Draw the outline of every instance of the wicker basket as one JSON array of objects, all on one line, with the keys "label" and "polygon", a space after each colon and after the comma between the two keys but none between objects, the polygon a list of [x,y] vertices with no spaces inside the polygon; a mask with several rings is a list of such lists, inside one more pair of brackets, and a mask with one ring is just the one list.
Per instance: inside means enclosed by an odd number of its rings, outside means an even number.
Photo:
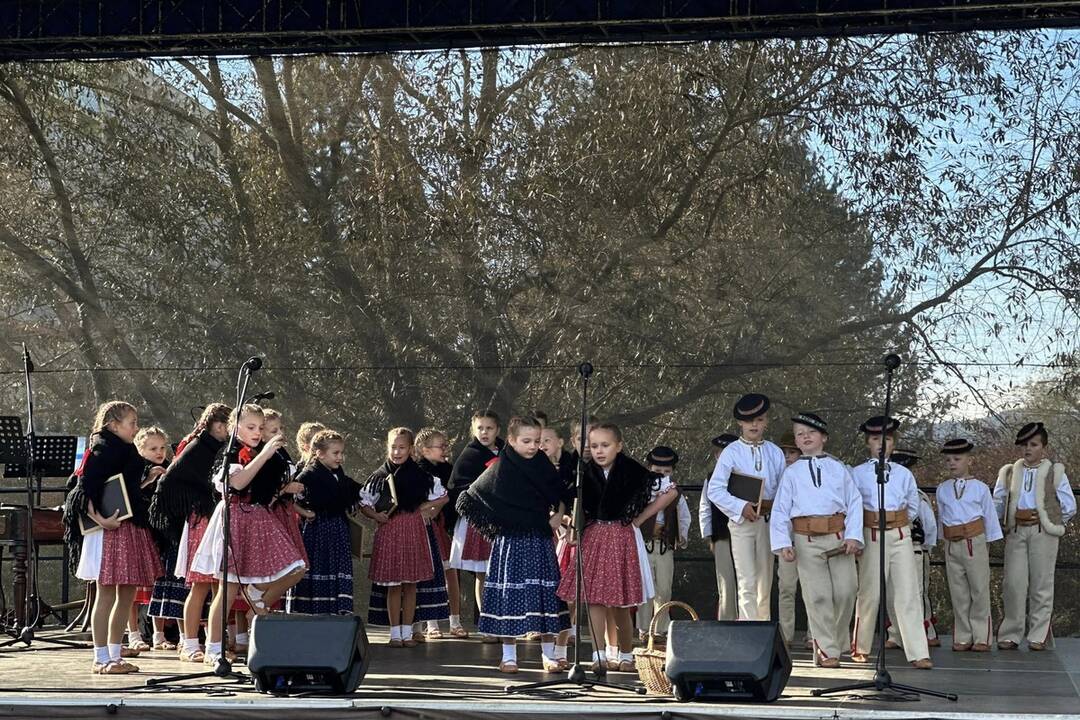
[{"label": "wicker basket", "polygon": [[692,607],[685,603],[677,601],[670,601],[657,608],[649,627],[647,647],[634,649],[633,653],[635,664],[639,677],[650,695],[672,695],[672,686],[665,672],[666,649],[656,649],[656,628],[657,622],[665,610],[673,606],[680,607],[688,613],[693,621],[697,621],[699,617]]}]

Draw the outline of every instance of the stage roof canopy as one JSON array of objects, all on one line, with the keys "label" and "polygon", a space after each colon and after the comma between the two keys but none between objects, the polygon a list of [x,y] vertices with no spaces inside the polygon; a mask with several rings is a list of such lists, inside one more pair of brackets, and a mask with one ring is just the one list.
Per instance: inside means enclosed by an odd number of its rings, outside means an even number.
[{"label": "stage roof canopy", "polygon": [[1080,1],[1058,0],[705,0],[0,0],[0,59],[106,58],[157,55],[265,54],[338,51],[367,52],[558,43],[614,43],[836,35],[1069,26],[1080,25]]}]

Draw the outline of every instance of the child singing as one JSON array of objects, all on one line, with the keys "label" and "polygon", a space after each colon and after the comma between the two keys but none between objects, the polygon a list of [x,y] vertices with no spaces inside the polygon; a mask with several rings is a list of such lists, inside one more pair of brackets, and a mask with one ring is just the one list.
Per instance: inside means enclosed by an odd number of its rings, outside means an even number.
[{"label": "child singing", "polygon": [[286,442],[280,434],[262,442],[263,411],[258,405],[246,404],[230,417],[230,430],[235,429],[238,442],[230,457],[222,457],[222,467],[215,468],[215,485],[220,484],[221,476],[226,473],[230,489],[230,536],[228,573],[223,572],[223,547],[224,499],[218,502],[191,564],[192,570],[224,581],[224,590],[216,593],[210,607],[204,664],[216,665],[222,653],[221,618],[232,607],[242,584],[252,612],[264,615],[286,591],[300,581],[306,568],[301,549],[296,546],[284,526],[272,513],[270,508],[281,492],[297,492],[303,487],[288,481],[288,464],[278,451]]},{"label": "child singing", "polygon": [[[450,507],[446,504],[431,521],[430,527],[435,537],[439,553],[439,560],[443,566],[448,602],[448,609],[450,626],[449,630],[451,637],[468,638],[468,631],[462,626],[460,614],[461,599],[458,572],[449,567],[451,547],[447,521]],[[441,431],[433,428],[423,428],[417,433],[414,451],[414,457],[421,469],[439,479],[446,488],[453,468],[447,460],[450,446],[448,436]],[[443,637],[437,620],[428,620],[425,636],[430,639],[438,639]]]},{"label": "child singing", "polygon": [[150,513],[152,525],[168,544],[167,558],[175,558],[172,572],[188,589],[182,611],[180,660],[201,663],[204,654],[199,646],[199,629],[207,599],[216,580],[212,575],[201,575],[189,570],[189,563],[202,538],[215,505],[211,476],[216,458],[228,437],[228,424],[231,408],[221,403],[213,403],[206,407],[189,435],[178,444],[175,458],[159,481],[151,504]]},{"label": "child singing", "polygon": [[990,588],[989,543],[1004,538],[989,486],[970,475],[973,445],[969,440],[957,438],[946,441],[941,448],[951,477],[939,485],[936,494],[938,503],[940,534],[945,543],[946,572],[953,609],[953,651],[990,652],[992,639]]},{"label": "child singing", "polygon": [[[67,538],[73,542],[79,535],[79,516],[83,513],[103,528],[81,537],[77,578],[97,582],[97,593],[92,615],[92,634],[94,649],[93,674],[124,674],[138,671],[138,667],[121,659],[121,648],[125,626],[138,586],[151,586],[162,573],[160,558],[149,529],[147,504],[140,490],[146,464],[133,444],[138,428],[137,412],[131,404],[120,401],[111,401],[99,406],[93,423],[90,444],[76,478],[75,486],[67,498],[64,517]],[[132,512],[131,519],[120,521],[118,510],[106,517],[100,513],[106,482],[119,474],[126,488]]]},{"label": "child singing", "polygon": [[354,611],[351,540],[346,514],[359,502],[359,485],[346,475],[342,467],[345,448],[344,436],[334,430],[320,430],[310,441],[310,459],[299,472],[295,481],[305,486],[299,504],[314,517],[304,520],[301,531],[310,565],[307,573],[290,593],[288,611],[307,614],[351,615]]},{"label": "child singing", "polygon": [[[630,673],[634,668],[631,652],[633,627],[631,612],[654,595],[644,544],[640,528],[643,523],[676,499],[677,491],[668,480],[666,485],[641,465],[624,454],[621,430],[615,424],[601,423],[592,425],[589,435],[589,452],[591,457],[582,478],[583,511],[586,525],[580,539],[583,573],[583,599],[587,603],[594,646],[592,669],[599,675],[605,674],[609,660],[603,643],[608,611],[613,612],[618,635],[618,670]],[[575,599],[576,562],[563,574],[557,596],[568,602]],[[655,499],[650,500],[655,488]]]},{"label": "child singing", "polygon": [[858,587],[857,571],[854,556],[861,550],[863,542],[862,497],[849,471],[844,464],[823,452],[828,433],[825,421],[815,413],[803,412],[793,418],[794,438],[802,455],[783,472],[776,494],[770,524],[771,546],[784,563],[797,564],[813,642],[815,667],[839,668],[841,654],[847,639]]},{"label": "child singing", "polygon": [[[386,592],[387,622],[391,629],[389,645],[393,647],[415,647],[418,643],[413,637],[413,624],[416,613],[417,584],[435,578],[435,570],[425,516],[431,517],[446,501],[446,491],[438,479],[422,470],[410,456],[415,436],[409,428],[400,427],[389,430],[387,438],[387,460],[369,479],[361,491],[361,512],[379,525],[374,536],[369,576],[373,584],[372,593]],[[371,624],[379,624],[383,620],[374,612],[368,616]],[[396,506],[392,504],[392,494],[396,494]]]},{"label": "child singing", "polygon": [[[187,594],[185,583],[174,577],[175,561],[175,550],[164,536],[154,528],[154,537],[161,554],[163,572],[146,595],[147,614],[152,618],[153,630],[152,646],[154,650],[176,651],[177,646],[166,639],[164,631],[167,619],[181,621],[183,616],[183,604]],[[160,477],[167,471],[168,437],[160,427],[141,428],[135,438],[135,446],[146,463],[141,489],[147,503],[151,505]],[[137,607],[143,594],[141,587],[132,608],[128,629],[129,648],[140,650],[151,649],[143,638],[138,625]],[[152,514],[149,521],[153,528]]]},{"label": "child singing", "polygon": [[516,673],[518,669],[515,639],[533,632],[541,634],[542,664],[545,672],[557,672],[562,668],[555,654],[555,634],[570,627],[567,605],[556,596],[560,578],[554,547],[554,533],[560,526],[565,509],[566,489],[552,463],[540,450],[541,423],[532,417],[515,417],[509,423],[507,444],[502,448],[498,461],[487,469],[459,498],[457,508],[460,515],[492,541],[491,559],[485,581],[479,627],[481,633],[502,638],[503,651],[499,672]]}]

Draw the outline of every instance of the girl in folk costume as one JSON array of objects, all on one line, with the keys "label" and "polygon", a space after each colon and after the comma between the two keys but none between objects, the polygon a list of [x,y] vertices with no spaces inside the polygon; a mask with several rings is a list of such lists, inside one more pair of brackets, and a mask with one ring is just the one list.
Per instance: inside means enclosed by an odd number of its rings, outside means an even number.
[{"label": "girl in folk costume", "polygon": [[[448,601],[448,610],[450,626],[449,632],[452,637],[467,638],[469,633],[462,625],[460,615],[461,597],[457,571],[449,568],[451,545],[447,522],[449,506],[445,505],[429,523],[438,548],[438,560],[443,567]],[[417,434],[413,455],[417,463],[423,471],[439,479],[445,488],[448,484],[452,471],[452,466],[447,460],[450,445],[448,435],[434,428],[423,428]],[[430,639],[438,639],[443,637],[437,619],[429,619],[427,623],[426,637]]]},{"label": "girl in folk costume", "polygon": [[554,466],[540,450],[541,428],[539,421],[530,417],[514,417],[509,424],[508,442],[501,450],[498,461],[487,469],[459,498],[457,508],[460,515],[492,541],[491,560],[485,582],[479,628],[480,633],[502,638],[503,650],[499,671],[514,674],[518,670],[515,639],[533,632],[541,634],[542,662],[545,672],[557,672],[565,666],[555,657],[555,634],[569,628],[569,616],[566,605],[556,594],[560,577],[554,548],[554,533],[561,526],[567,492]]},{"label": "girl in folk costume", "polygon": [[[176,650],[178,646],[166,640],[164,630],[167,619],[180,620],[183,616],[183,603],[186,598],[187,590],[183,582],[177,580],[173,574],[175,563],[175,552],[169,553],[169,544],[153,525],[151,516],[151,525],[156,543],[161,553],[163,573],[155,582],[152,588],[140,588],[133,603],[128,625],[128,648],[140,651],[149,650],[151,646],[147,644],[141,634],[138,621],[138,604],[147,605],[147,613],[152,619],[154,631],[152,641],[154,650]],[[135,438],[134,444],[146,463],[141,488],[146,504],[150,505],[158,483],[168,466],[168,437],[160,427],[141,428]]]},{"label": "girl in folk costume", "polygon": [[308,614],[352,615],[354,609],[353,596],[351,537],[346,515],[359,501],[359,485],[342,470],[345,447],[344,436],[332,430],[320,430],[312,439],[310,445],[311,458],[302,468],[295,480],[304,487],[299,504],[315,517],[304,520],[301,531],[310,565],[307,573],[290,593],[287,611]]},{"label": "girl in folk costume", "polygon": [[[388,431],[387,460],[381,468],[371,475],[361,492],[361,513],[379,524],[374,537],[369,576],[373,584],[369,624],[389,624],[391,631],[389,645],[393,647],[413,647],[417,644],[412,628],[417,608],[417,584],[433,580],[436,574],[431,543],[425,520],[431,518],[446,502],[446,491],[438,479],[422,470],[411,457],[414,435],[408,428],[399,427]],[[387,616],[382,617],[375,596],[377,592],[385,593]],[[392,505],[392,493],[396,495],[396,506]]]},{"label": "girl in folk costume", "polygon": [[211,478],[215,461],[228,436],[228,424],[231,408],[221,403],[213,403],[205,408],[190,434],[178,444],[175,458],[159,481],[150,506],[151,524],[167,544],[166,563],[172,562],[172,575],[189,588],[183,601],[179,655],[181,660],[201,662],[203,658],[198,639],[200,626],[208,597],[216,580],[212,575],[195,573],[189,569],[189,561],[201,541],[215,505],[214,493]]},{"label": "girl in folk costume", "polygon": [[945,543],[946,572],[954,614],[953,637],[953,651],[989,652],[991,648],[992,634],[990,595],[990,573],[988,543],[1000,540],[1003,536],[989,486],[980,480],[970,477],[972,442],[959,438],[945,442],[941,450],[951,477],[939,485],[936,493],[940,518],[939,529]]},{"label": "girl in folk costume", "polygon": [[[706,479],[699,500],[698,516],[701,532],[713,555],[718,595],[717,619],[726,621],[738,619],[738,595],[734,563],[731,548],[729,525],[728,517],[713,503],[709,499],[709,479]],[[718,461],[723,449],[739,439],[735,434],[722,434],[711,439],[714,456],[714,461]]]},{"label": "girl in folk costume", "polygon": [[220,456],[221,465],[215,467],[214,482],[224,492],[223,474],[230,487],[230,540],[227,576],[222,570],[223,548],[224,499],[218,502],[191,563],[193,571],[224,580],[224,592],[219,589],[211,603],[204,663],[215,666],[222,653],[221,621],[223,614],[232,607],[242,583],[252,612],[263,615],[302,577],[306,568],[302,549],[297,547],[283,524],[272,514],[271,507],[281,492],[293,493],[303,489],[299,484],[288,482],[288,464],[277,451],[285,445],[284,437],[277,435],[262,443],[263,412],[258,405],[246,404],[230,416],[230,430],[235,429],[237,444],[230,457]]},{"label": "girl in folk costume", "polygon": [[862,497],[847,466],[823,451],[828,436],[826,423],[816,414],[805,412],[792,418],[795,442],[802,455],[783,472],[776,494],[770,521],[771,546],[783,563],[797,563],[813,641],[815,666],[839,668],[841,652],[847,640],[858,587],[855,556],[863,546],[863,516]]},{"label": "girl in folk costume", "polygon": [[1059,543],[1068,522],[1076,513],[1077,503],[1063,465],[1047,459],[1048,432],[1042,423],[1035,422],[1024,425],[1017,434],[1016,444],[1022,447],[1023,458],[1000,469],[993,496],[999,514],[1004,518],[1005,549],[1004,568],[1004,618],[998,630],[998,647],[1013,651],[1026,636],[1030,651],[1044,651],[1051,641],[1051,625],[1054,597],[1054,576]]},{"label": "girl in folk costume", "polygon": [[[499,436],[499,419],[493,411],[478,411],[473,414],[471,426],[472,439],[459,455],[454,464],[448,487],[449,497],[448,516],[453,515],[454,523],[453,539],[449,564],[452,571],[456,573],[462,570],[475,573],[475,597],[478,608],[482,606],[483,585],[490,554],[490,543],[464,520],[456,517],[456,511],[450,512],[456,505],[457,499],[496,457],[503,443]],[[497,637],[481,636],[483,642],[498,642]]]},{"label": "girl in folk costume", "polygon": [[[103,528],[81,537],[81,548],[75,548],[78,560],[77,578],[97,582],[97,594],[92,616],[92,635],[94,647],[93,674],[121,674],[139,671],[138,667],[123,660],[120,655],[124,629],[138,586],[151,586],[162,573],[160,558],[149,529],[147,505],[140,490],[146,463],[132,444],[139,429],[136,409],[126,402],[112,401],[99,406],[93,425],[90,446],[76,475],[74,488],[68,495],[64,516],[67,538],[73,543],[80,535],[80,515],[86,515]],[[125,486],[133,515],[129,520],[118,520],[119,510],[106,517],[98,512],[104,496],[106,481],[119,474]]]},{"label": "girl in folk costume", "polygon": [[[292,493],[282,492],[271,506],[271,510],[287,530],[294,543],[303,550],[306,546],[300,531],[300,517],[296,508],[296,500]],[[284,436],[285,429],[281,412],[271,409],[264,409],[264,417],[263,438],[269,438],[278,435]],[[278,452],[288,465],[290,478],[294,478],[300,468],[296,465],[285,447],[281,447]],[[303,558],[306,564],[310,561],[304,549]]]},{"label": "girl in folk costume", "polygon": [[[631,651],[633,627],[631,613],[639,605],[650,600],[654,593],[641,530],[642,524],[676,499],[676,489],[624,454],[621,432],[617,425],[602,423],[592,426],[589,435],[590,459],[582,476],[582,494],[585,523],[578,550],[582,555],[583,581],[582,594],[588,608],[594,646],[592,669],[600,675],[607,671],[609,660],[619,671],[630,672],[634,667]],[[618,634],[618,658],[609,658],[601,643],[609,609],[614,616]],[[576,584],[576,561],[562,576],[557,595],[565,601],[574,600]]]}]

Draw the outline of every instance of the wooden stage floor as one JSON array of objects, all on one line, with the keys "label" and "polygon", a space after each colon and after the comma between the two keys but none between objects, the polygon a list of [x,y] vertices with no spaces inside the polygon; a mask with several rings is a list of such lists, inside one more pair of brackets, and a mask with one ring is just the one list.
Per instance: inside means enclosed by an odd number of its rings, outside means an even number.
[{"label": "wooden stage floor", "polygon": [[[506,696],[505,685],[551,678],[538,668],[539,645],[522,643],[518,650],[523,669],[516,677],[494,672],[501,648],[471,639],[433,641],[414,649],[392,649],[385,646],[385,632],[371,631],[371,669],[356,694],[345,697],[278,698],[256,693],[252,687],[216,680],[192,681],[154,690],[143,687],[144,680],[202,669],[176,660],[172,653],[146,653],[136,661],[143,672],[126,676],[91,676],[89,650],[54,648],[40,642],[31,649],[0,649],[0,717],[83,718],[112,714],[137,718],[334,718],[338,717],[473,718],[579,717],[585,714],[617,717],[892,718],[930,717],[941,718],[1075,716],[1080,712],[1080,639],[1059,640],[1054,650],[1037,654],[1025,651],[979,655],[951,653],[947,636],[932,655],[937,668],[930,672],[908,669],[899,651],[888,651],[894,681],[960,694],[959,702],[931,699],[887,702],[867,697],[812,698],[810,690],[870,678],[869,670],[846,663],[839,671],[814,669],[807,651],[795,650],[793,674],[782,698],[772,705],[683,703],[598,689],[583,691],[575,688],[559,697]],[[634,682],[637,675],[613,673],[608,678],[620,682]]]}]

